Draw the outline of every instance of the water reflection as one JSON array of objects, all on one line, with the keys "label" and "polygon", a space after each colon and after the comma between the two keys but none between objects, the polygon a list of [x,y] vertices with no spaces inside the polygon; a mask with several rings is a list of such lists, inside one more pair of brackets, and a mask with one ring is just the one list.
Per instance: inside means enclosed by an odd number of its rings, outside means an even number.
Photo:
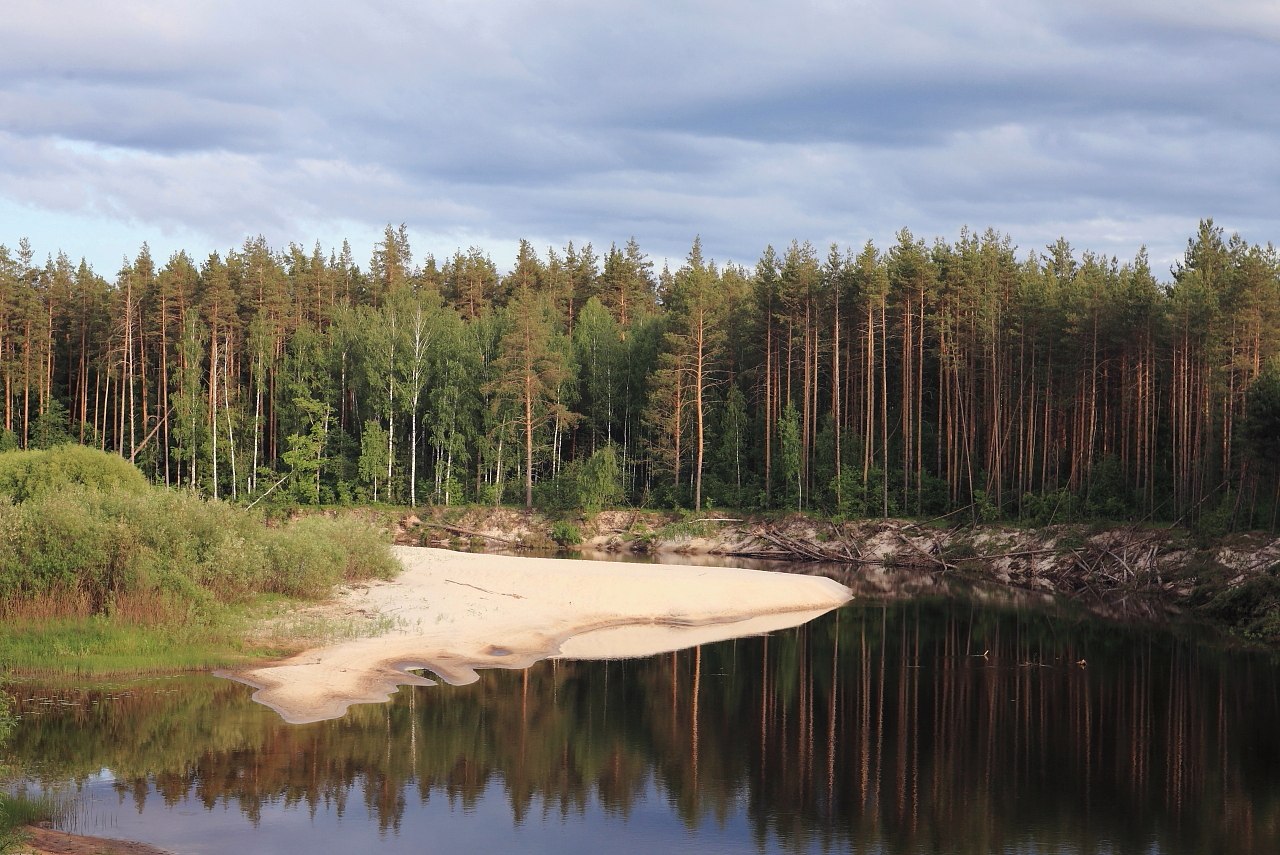
[{"label": "water reflection", "polygon": [[[1209,648],[1168,634],[1034,611],[919,600],[875,605],[855,603],[806,626],[762,638],[742,639],[643,660],[608,662],[544,661],[524,672],[488,671],[474,685],[403,690],[390,704],[355,708],[344,719],[292,727],[250,701],[245,686],[196,677],[83,692],[14,687],[22,720],[8,752],[34,782],[82,793],[65,823],[98,834],[104,825],[177,851],[198,851],[212,833],[232,835],[254,851],[367,849],[421,851],[425,816],[435,840],[475,846],[495,835],[520,848],[650,850],[658,845],[723,850],[942,852],[1280,852],[1280,705],[1276,666],[1268,659]],[[93,801],[109,791],[119,807]]]}]

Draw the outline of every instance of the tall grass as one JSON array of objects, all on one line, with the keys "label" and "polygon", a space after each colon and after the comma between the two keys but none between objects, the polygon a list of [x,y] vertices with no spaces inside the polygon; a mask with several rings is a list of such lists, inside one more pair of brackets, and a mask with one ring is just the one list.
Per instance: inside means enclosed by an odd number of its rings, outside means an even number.
[{"label": "tall grass", "polygon": [[[0,789],[0,853],[17,852],[25,838],[21,828],[29,823],[48,819],[52,814],[52,805],[43,800],[35,801],[9,795]],[[0,692],[0,750],[16,726],[12,713],[10,699],[6,694]],[[0,762],[0,784],[10,773],[4,762]]]},{"label": "tall grass", "polygon": [[52,801],[46,798],[30,798],[23,796],[13,796],[0,792],[0,853],[23,852],[26,838],[22,827],[51,819],[55,813],[55,807]]},{"label": "tall grass", "polygon": [[[149,650],[161,639],[171,638],[174,651],[193,633],[205,640],[226,635],[230,610],[266,593],[305,598],[321,597],[340,581],[390,576],[397,566],[381,534],[367,524],[351,518],[312,517],[270,527],[260,515],[222,502],[205,500],[190,493],[136,483],[119,466],[138,472],[117,456],[75,446],[73,458],[59,458],[54,451],[0,453],[0,658],[7,663],[34,653],[30,643],[51,633],[80,648],[85,662],[93,651]],[[88,640],[80,645],[71,627],[78,626]],[[96,475],[89,458],[97,456],[102,467]]]}]

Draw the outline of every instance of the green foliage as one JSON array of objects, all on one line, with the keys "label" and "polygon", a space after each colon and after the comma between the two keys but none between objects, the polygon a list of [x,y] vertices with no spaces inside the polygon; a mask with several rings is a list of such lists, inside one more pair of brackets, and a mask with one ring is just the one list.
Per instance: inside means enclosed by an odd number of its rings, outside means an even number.
[{"label": "green foliage", "polygon": [[803,506],[803,493],[801,447],[799,417],[793,405],[789,401],[784,409],[778,428],[779,442],[779,473],[781,480],[779,495],[782,507],[800,510]]},{"label": "green foliage", "polygon": [[1069,523],[1078,519],[1078,501],[1074,495],[1064,487],[1049,493],[1027,493],[1023,495],[1021,503],[1021,517],[1023,521],[1036,525],[1045,525]]},{"label": "green foliage", "polygon": [[1251,578],[1240,584],[1221,591],[1214,595],[1203,608],[1204,612],[1212,617],[1238,629],[1249,636],[1270,642],[1280,642],[1280,564],[1268,573]]},{"label": "green foliage", "polygon": [[145,594],[165,601],[169,610],[183,611],[184,603],[203,611],[220,604],[243,602],[258,593],[271,592],[303,597],[318,596],[339,580],[389,575],[395,566],[378,533],[355,519],[309,517],[285,526],[267,528],[260,517],[222,502],[206,501],[187,492],[145,487],[142,491],[102,490],[73,483],[60,488],[45,488],[21,504],[0,504],[0,608],[20,614],[26,600],[64,597],[80,601],[91,614],[109,614],[122,602]]},{"label": "green foliage", "polygon": [[1201,546],[1206,547],[1233,530],[1233,522],[1236,512],[1237,498],[1231,491],[1227,491],[1211,508],[1201,513],[1194,521],[1191,527],[1193,533]]},{"label": "green foliage", "polygon": [[550,536],[559,546],[564,547],[581,544],[583,540],[581,532],[576,525],[568,521],[560,520],[553,523],[551,529]]},{"label": "green foliage", "polygon": [[[884,471],[876,466],[872,466],[866,472],[865,479],[862,468],[856,467],[845,467],[838,479],[833,478],[828,489],[831,508],[835,514],[847,519],[883,517],[884,511]],[[889,510],[891,514],[898,513],[899,507],[896,491],[889,490]]]},{"label": "green foliage", "polygon": [[593,296],[583,306],[577,317],[572,336],[576,364],[579,366],[579,407],[584,417],[584,427],[590,431],[593,441],[600,440],[611,441],[614,421],[623,411],[625,373],[623,364],[624,344],[617,322],[598,298]]},{"label": "green foliage", "polygon": [[653,534],[653,540],[660,541],[671,541],[683,539],[707,537],[713,534],[716,530],[715,524],[695,518],[673,521],[658,528]]},{"label": "green foliage", "polygon": [[1271,359],[1249,389],[1244,431],[1250,450],[1255,458],[1275,472],[1280,471],[1280,356]]},{"label": "green foliage", "polygon": [[974,519],[979,522],[990,523],[998,521],[1002,514],[1000,507],[994,502],[985,490],[975,489],[972,494],[971,511]]},{"label": "green foliage", "polygon": [[940,515],[949,510],[948,485],[945,480],[929,473],[924,473],[921,479],[919,500],[920,512],[927,516]]},{"label": "green foliage", "polygon": [[15,451],[0,453],[0,495],[18,503],[24,502],[48,490],[77,485],[104,490],[140,493],[149,488],[146,479],[138,469],[118,455],[82,446],[68,444],[45,450]]},{"label": "green foliage", "polygon": [[329,434],[330,409],[328,404],[300,395],[293,400],[293,404],[305,420],[307,428],[305,433],[290,434],[287,439],[288,448],[282,455],[282,461],[291,468],[291,486],[298,501],[317,503],[321,500],[320,471],[327,462],[324,451]]},{"label": "green foliage", "polygon": [[12,702],[9,696],[3,692],[0,692],[0,747],[2,747],[16,727],[16,722],[12,710]]},{"label": "green foliage", "polygon": [[31,424],[31,448],[46,449],[73,441],[68,431],[69,423],[66,407],[55,398],[50,398],[44,409]]},{"label": "green foliage", "polygon": [[1132,516],[1134,509],[1133,495],[1126,483],[1120,462],[1115,456],[1108,455],[1095,466],[1085,506],[1086,513],[1090,518],[1110,520],[1124,520]]},{"label": "green foliage", "polygon": [[610,444],[603,447],[586,459],[572,462],[564,467],[558,475],[548,481],[540,482],[536,489],[537,503],[543,510],[556,512],[577,511],[592,512],[621,504],[624,499],[618,456],[614,446]]},{"label": "green foliage", "polygon": [[49,820],[53,815],[54,810],[52,802],[47,799],[34,799],[0,792],[0,853],[22,852],[26,836],[21,829],[25,826],[34,823]]},{"label": "green foliage", "polygon": [[578,499],[581,508],[588,511],[594,511],[621,504],[624,498],[618,452],[615,446],[611,443],[602,447],[579,465],[576,474]]}]

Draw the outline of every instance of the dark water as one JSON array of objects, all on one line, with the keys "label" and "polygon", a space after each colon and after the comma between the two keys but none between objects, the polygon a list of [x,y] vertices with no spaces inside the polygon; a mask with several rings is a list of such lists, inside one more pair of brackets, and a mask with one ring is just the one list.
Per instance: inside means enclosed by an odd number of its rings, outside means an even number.
[{"label": "dark water", "polygon": [[80,692],[11,684],[22,719],[5,754],[26,776],[27,788],[56,791],[66,830],[141,840],[178,852],[298,853],[439,852],[1277,853],[1280,847],[1280,673],[1272,658],[1225,651],[1164,630],[1129,628],[1068,613],[931,596],[876,604],[862,600],[799,629],[641,660],[612,662],[544,662],[526,671],[489,671],[473,686],[403,689],[391,704],[357,707],[341,720],[293,727],[249,700],[247,687],[207,677],[156,679]]}]

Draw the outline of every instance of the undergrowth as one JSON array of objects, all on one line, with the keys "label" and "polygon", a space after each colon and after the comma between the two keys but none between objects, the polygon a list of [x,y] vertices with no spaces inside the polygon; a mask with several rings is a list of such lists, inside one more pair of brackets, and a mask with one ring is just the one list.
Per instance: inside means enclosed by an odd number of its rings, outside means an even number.
[{"label": "undergrowth", "polygon": [[76,446],[65,451],[0,453],[0,661],[15,669],[67,668],[85,672],[152,670],[156,668],[200,668],[222,664],[241,653],[236,641],[245,608],[266,593],[305,599],[323,597],[339,582],[393,575],[397,565],[378,530],[356,518],[313,516],[269,526],[262,516],[222,502],[205,500],[188,492],[147,485],[139,472],[118,456]]}]

